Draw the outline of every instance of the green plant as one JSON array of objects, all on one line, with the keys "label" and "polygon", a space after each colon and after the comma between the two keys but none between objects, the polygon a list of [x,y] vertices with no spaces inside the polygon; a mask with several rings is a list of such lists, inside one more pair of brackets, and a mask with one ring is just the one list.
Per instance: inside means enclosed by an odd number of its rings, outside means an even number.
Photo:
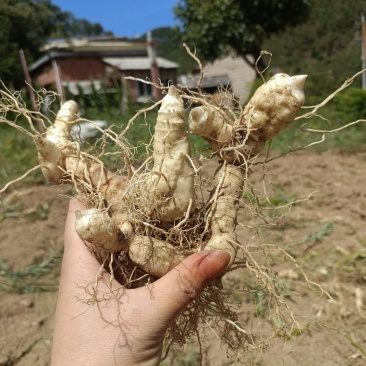
[{"label": "green plant", "polygon": [[159,366],[167,366],[171,365],[184,366],[198,366],[201,364],[200,361],[200,356],[198,351],[198,347],[193,343],[189,343],[184,349],[184,353],[180,350],[173,350],[171,356],[169,357],[169,361],[162,361]]},{"label": "green plant", "polygon": [[47,255],[36,258],[34,260],[31,264],[22,268],[15,266],[9,266],[4,259],[0,258],[0,291],[9,292],[14,292],[19,294],[40,292],[48,292],[57,290],[58,286],[56,279],[59,274],[63,251],[59,250],[48,251]]},{"label": "green plant", "polygon": [[309,244],[315,244],[321,242],[325,237],[329,236],[332,232],[334,228],[334,224],[331,222],[325,222],[318,230],[314,230],[312,233],[307,235],[298,243],[299,245],[311,243]]},{"label": "green plant", "polygon": [[289,195],[286,190],[282,185],[278,184],[276,184],[273,189],[273,193],[272,197],[269,198],[269,202],[266,200],[264,204],[266,206],[282,206],[290,204],[296,201],[297,199],[296,195]]},{"label": "green plant", "polygon": [[[1,187],[11,180],[15,179],[24,174],[24,172],[37,165],[37,159],[35,155],[36,149],[33,142],[24,136],[26,135],[16,133],[13,129],[1,123],[0,128],[1,141],[0,146],[0,161],[2,162],[0,168],[0,185]],[[39,171],[24,179],[22,184],[26,184],[43,182],[44,180]]]},{"label": "green plant", "polygon": [[11,204],[8,203],[4,200],[2,200],[0,204],[1,211],[0,212],[0,222],[1,222],[7,218],[16,217],[17,217],[20,215],[19,211],[22,207],[23,206],[19,203]]},{"label": "green plant", "polygon": [[40,204],[34,209],[29,211],[24,214],[25,219],[29,220],[30,221],[47,220],[49,215],[49,203],[45,202],[45,203]]}]

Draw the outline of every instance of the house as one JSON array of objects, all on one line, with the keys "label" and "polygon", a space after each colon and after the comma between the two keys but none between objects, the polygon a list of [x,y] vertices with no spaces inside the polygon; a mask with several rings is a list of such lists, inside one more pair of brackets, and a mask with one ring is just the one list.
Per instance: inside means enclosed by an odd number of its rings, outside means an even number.
[{"label": "house", "polygon": [[[201,84],[201,89],[207,93],[215,93],[222,88],[229,90],[233,93],[236,99],[242,104],[246,102],[249,96],[251,85],[257,76],[255,70],[251,67],[240,57],[229,56],[224,58],[216,60],[215,62],[207,64],[203,67],[203,78]],[[195,74],[181,77],[180,82],[181,84],[193,89],[197,87],[197,82],[200,77]]]},{"label": "house", "polygon": [[124,80],[125,75],[141,79],[153,81],[159,79],[164,83],[176,83],[178,64],[163,58],[155,56],[152,42],[133,40],[111,36],[108,37],[86,37],[50,40],[43,48],[44,56],[34,62],[29,68],[30,73],[35,85],[49,89],[56,89],[59,95],[63,96],[66,89],[74,95],[78,95],[81,87],[84,94],[90,94],[93,90],[99,90],[103,83],[107,84],[113,81],[126,82],[129,88],[132,101],[142,102],[155,96],[153,88],[149,85],[137,80]]}]

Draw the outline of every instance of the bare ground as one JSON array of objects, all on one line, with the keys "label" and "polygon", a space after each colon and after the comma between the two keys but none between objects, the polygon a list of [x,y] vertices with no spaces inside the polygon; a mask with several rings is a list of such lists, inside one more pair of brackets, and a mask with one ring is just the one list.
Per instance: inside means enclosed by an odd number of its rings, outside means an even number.
[{"label": "bare ground", "polygon": [[[261,239],[263,243],[275,243],[295,257],[311,281],[319,282],[332,298],[328,298],[314,287],[307,285],[301,272],[279,253],[269,255],[267,265],[276,272],[283,287],[288,290],[286,299],[301,327],[301,333],[295,328],[287,332],[285,338],[277,338],[269,343],[267,349],[260,352],[242,355],[238,360],[228,360],[215,341],[209,351],[210,365],[242,364],[271,366],[342,365],[366,365],[366,151],[344,154],[334,152],[316,153],[303,152],[285,156],[268,164],[265,173],[266,193],[273,206],[280,207],[291,201],[305,199],[311,194],[309,199],[291,207],[275,210],[272,229],[261,229]],[[37,292],[19,277],[10,278],[10,271],[14,274],[38,261],[54,259],[54,268],[46,278],[36,279],[35,283],[51,290],[53,285],[57,285],[60,252],[63,240],[63,229],[67,208],[69,187],[36,186],[20,191],[13,191],[4,197],[0,214],[0,257],[5,263],[9,271],[0,270],[0,283],[9,290],[16,287],[30,293],[0,292],[0,365],[49,365],[52,340],[53,318],[58,291]],[[258,337],[267,337],[271,309],[255,307],[248,299],[242,298],[241,317],[244,327]],[[253,184],[253,192],[259,196],[265,194],[261,181],[264,172],[259,168],[249,181]],[[189,346],[186,353],[174,359],[173,365],[195,365]],[[250,242],[248,229],[244,227],[239,229],[241,243]],[[254,220],[243,213],[240,221],[258,225],[258,217]],[[242,273],[237,273],[233,275],[237,282],[244,278]]]}]

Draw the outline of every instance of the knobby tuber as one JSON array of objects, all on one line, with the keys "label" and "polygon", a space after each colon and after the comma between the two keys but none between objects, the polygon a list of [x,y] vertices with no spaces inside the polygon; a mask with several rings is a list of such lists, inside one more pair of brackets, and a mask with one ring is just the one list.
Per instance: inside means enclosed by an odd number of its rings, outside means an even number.
[{"label": "knobby tuber", "polygon": [[49,128],[44,136],[38,135],[35,140],[39,153],[39,161],[46,178],[57,184],[70,181],[85,195],[89,194],[95,197],[89,210],[77,213],[76,230],[82,238],[104,251],[111,252],[125,252],[130,260],[151,276],[160,277],[191,253],[205,249],[227,250],[231,257],[230,266],[234,261],[239,245],[235,231],[240,200],[247,171],[247,161],[262,150],[265,143],[291,123],[304,101],[303,86],[306,76],[291,77],[284,74],[277,74],[258,89],[245,108],[232,123],[224,113],[207,104],[193,108],[189,116],[189,129],[197,135],[201,136],[211,144],[213,153],[222,159],[215,174],[215,181],[209,200],[197,205],[198,194],[195,189],[195,175],[198,170],[190,153],[188,134],[185,128],[185,112],[183,99],[176,87],[171,86],[162,101],[158,113],[153,142],[153,165],[150,171],[133,175],[129,181],[105,169],[101,162],[87,158],[76,142],[71,141],[70,133],[72,125],[79,120],[77,105],[71,101],[65,103],[57,115],[54,125]]},{"label": "knobby tuber", "polygon": [[[72,126],[81,120],[76,102],[69,101],[62,105],[53,124],[43,133],[31,133],[0,115],[0,122],[4,122],[33,137],[38,150],[39,164],[45,177],[54,184],[72,183],[80,199],[89,207],[86,211],[76,213],[76,230],[106,269],[108,263],[112,276],[119,270],[119,279],[124,278],[122,285],[130,288],[147,284],[164,275],[186,257],[195,252],[203,250],[226,250],[230,255],[231,259],[227,269],[244,266],[252,273],[261,277],[261,287],[268,288],[278,315],[282,301],[266,268],[262,270],[253,257],[250,250],[241,244],[237,234],[238,210],[245,205],[243,192],[251,167],[267,142],[272,139],[293,121],[304,102],[303,88],[306,75],[292,76],[277,74],[259,88],[244,108],[225,108],[222,101],[198,92],[193,92],[183,87],[170,86],[160,104],[152,144],[153,151],[137,170],[125,155],[124,134],[105,133],[104,138],[115,143],[120,149],[125,162],[124,174],[107,170],[99,157],[86,152],[78,142],[72,140],[70,133]],[[182,345],[188,337],[197,333],[198,319],[204,324],[214,323],[214,328],[232,349],[240,349],[243,337],[249,345],[252,340],[237,323],[238,318],[227,305],[226,295],[217,286],[210,286],[175,324],[168,336],[170,342]],[[209,142],[211,156],[217,167],[208,184],[202,174],[200,152],[195,153],[189,138],[191,132]],[[4,111],[21,109],[14,98],[6,94],[10,102]],[[189,113],[185,110],[193,104]]]},{"label": "knobby tuber", "polygon": [[190,204],[190,210],[195,210],[195,205],[196,195],[194,189],[194,168],[189,158],[190,154],[188,135],[185,129],[185,115],[183,101],[175,87],[172,86],[163,100],[159,110],[155,128],[153,147],[153,157],[154,165],[146,183],[146,188],[149,193],[149,199],[153,202],[157,202],[157,208],[149,214],[155,216],[160,220],[164,222],[172,222],[182,217]]},{"label": "knobby tuber", "polygon": [[302,75],[291,77],[285,74],[275,74],[270,80],[260,87],[259,87],[242,112],[232,125],[226,124],[223,114],[209,106],[201,106],[196,108],[191,111],[189,122],[190,127],[193,132],[207,140],[211,145],[214,152],[230,163],[238,165],[242,164],[247,159],[259,154],[264,147],[266,141],[273,139],[278,133],[289,125],[294,119],[300,107],[304,104],[305,98],[303,90],[304,83],[306,79],[307,75]]}]

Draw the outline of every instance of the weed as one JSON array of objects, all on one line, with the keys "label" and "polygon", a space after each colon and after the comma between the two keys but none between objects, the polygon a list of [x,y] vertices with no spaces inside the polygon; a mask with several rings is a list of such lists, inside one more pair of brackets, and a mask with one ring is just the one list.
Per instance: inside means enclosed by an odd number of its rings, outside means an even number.
[{"label": "weed", "polygon": [[366,248],[366,240],[362,238],[358,237],[356,237],[356,241],[363,247]]},{"label": "weed", "polygon": [[[352,96],[354,103],[350,106],[348,96],[339,95],[330,103],[323,108],[322,115],[328,117],[314,116],[305,123],[295,123],[281,133],[276,136],[271,143],[271,148],[279,152],[294,151],[314,141],[314,134],[310,132],[304,132],[303,128],[327,130],[338,128],[344,125],[344,121],[350,121],[359,119],[360,115],[364,116],[364,112],[363,108],[364,104],[362,91],[350,88],[347,93]],[[351,152],[362,146],[365,139],[365,129],[360,125],[357,124],[344,130],[340,133],[332,134],[328,134],[322,144],[316,144],[308,149],[319,152],[334,148],[339,150]],[[308,104],[312,102],[308,98]]]},{"label": "weed", "polygon": [[[26,136],[18,133],[15,129],[1,124],[0,129],[1,140],[0,147],[0,160],[2,163],[0,170],[0,188],[10,181],[22,175],[31,168],[37,165],[37,155],[35,146],[32,140]],[[24,185],[37,183],[45,181],[40,171],[37,171],[23,181]]]},{"label": "weed", "polygon": [[4,221],[7,218],[24,218],[27,220],[32,222],[40,220],[47,220],[49,215],[49,203],[46,202],[39,205],[35,208],[33,208],[26,210],[22,210],[23,207],[21,203],[10,204],[3,199],[0,206],[1,211],[0,212],[0,222]]},{"label": "weed", "polygon": [[32,343],[23,350],[22,350],[18,356],[7,356],[7,361],[6,359],[5,363],[1,363],[1,365],[10,366],[14,366],[18,364],[21,360],[24,357],[30,353],[31,353],[34,348],[42,339],[42,337],[40,337],[32,342]]},{"label": "weed", "polygon": [[321,242],[325,237],[329,236],[332,232],[334,228],[334,224],[330,222],[327,222],[318,230],[313,231],[311,234],[305,236],[298,244],[306,244],[310,243],[311,244],[315,244]]},{"label": "weed", "polygon": [[54,280],[59,274],[60,266],[62,258],[62,250],[48,252],[50,253],[45,258],[44,256],[37,258],[29,265],[23,268],[13,268],[7,264],[4,259],[0,258],[0,291],[23,294],[25,293],[48,292],[57,290],[58,286]]},{"label": "weed", "polygon": [[49,215],[49,203],[45,202],[46,203],[39,204],[37,208],[26,213],[25,213],[24,217],[29,221],[33,222],[34,221],[43,220],[47,220]]},{"label": "weed", "polygon": [[14,204],[11,204],[7,203],[4,199],[3,201],[2,199],[0,209],[1,207],[0,218],[0,222],[4,221],[6,218],[17,217],[21,214],[20,213],[19,211],[22,207],[22,206],[19,202]]},{"label": "weed", "polygon": [[247,299],[246,299],[248,303],[254,303],[255,307],[255,315],[258,317],[264,317],[266,313],[269,309],[270,299],[268,293],[266,289],[256,282],[248,275],[244,275],[243,284],[247,291]]},{"label": "weed", "polygon": [[280,185],[276,185],[274,188],[274,195],[275,196],[270,199],[271,204],[275,206],[279,206],[286,205],[292,203],[298,199],[295,195],[288,195],[285,188],[284,187]]},{"label": "weed", "polygon": [[360,250],[352,253],[344,257],[341,262],[340,267],[342,270],[348,273],[355,273],[357,278],[353,278],[354,282],[358,282],[365,283],[366,281],[366,249],[364,248]]},{"label": "weed", "polygon": [[344,336],[363,356],[366,356],[366,349],[361,346],[360,344],[354,337],[351,333],[345,333]]},{"label": "weed", "polygon": [[171,355],[168,360],[160,362],[160,366],[168,366],[172,365],[187,366],[196,366],[200,365],[200,360],[197,346],[193,343],[189,343],[185,348],[183,353],[182,351],[177,349],[173,349]]}]

